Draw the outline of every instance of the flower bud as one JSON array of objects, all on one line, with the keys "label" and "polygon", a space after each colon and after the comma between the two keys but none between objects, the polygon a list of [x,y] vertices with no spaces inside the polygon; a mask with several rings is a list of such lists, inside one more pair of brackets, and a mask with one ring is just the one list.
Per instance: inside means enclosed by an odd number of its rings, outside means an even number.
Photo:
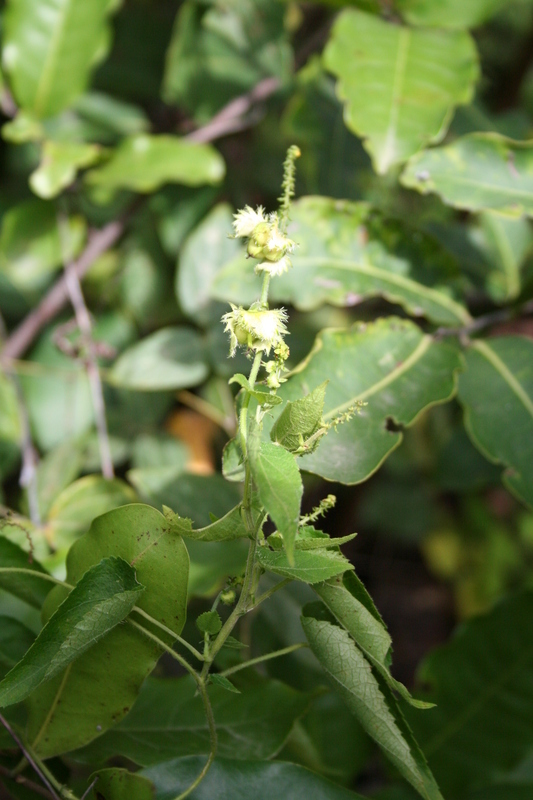
[{"label": "flower bud", "polygon": [[233,226],[235,231],[234,238],[245,238],[250,236],[257,225],[265,221],[264,210],[262,206],[257,207],[255,211],[248,205],[245,208],[237,212],[234,216]]},{"label": "flower bud", "polygon": [[224,315],[222,319],[225,324],[225,331],[230,333],[230,355],[233,356],[238,345],[243,345],[249,349],[268,354],[273,347],[275,348],[283,344],[283,337],[287,332],[285,324],[287,317],[285,309],[269,309],[251,307],[248,311],[241,307],[237,307],[232,304],[232,311]]}]

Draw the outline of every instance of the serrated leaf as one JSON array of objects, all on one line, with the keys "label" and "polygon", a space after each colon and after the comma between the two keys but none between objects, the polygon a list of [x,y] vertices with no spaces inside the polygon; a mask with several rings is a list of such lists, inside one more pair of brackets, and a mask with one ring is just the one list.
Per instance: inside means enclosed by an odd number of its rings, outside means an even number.
[{"label": "serrated leaf", "polygon": [[235,694],[240,694],[241,692],[233,683],[224,676],[214,673],[209,676],[211,681],[211,682],[225,690]]},{"label": "serrated leaf", "polygon": [[410,321],[390,317],[370,323],[357,323],[350,329],[327,330],[318,335],[310,355],[293,371],[292,379],[281,387],[279,394],[288,399],[298,398],[308,387],[317,385],[326,378],[330,379],[324,407],[324,420],[328,422],[358,402],[367,402],[351,420],[328,432],[317,451],[301,458],[301,468],[329,479],[349,484],[363,482],[402,441],[402,432],[389,430],[388,421],[392,420],[399,426],[411,426],[423,409],[451,398],[455,391],[455,373],[461,366],[461,355],[453,344],[434,341]]},{"label": "serrated leaf", "polygon": [[507,0],[469,0],[465,2],[461,0],[396,0],[396,7],[409,23],[415,25],[449,28],[472,28],[482,24],[506,5]]},{"label": "serrated leaf", "polygon": [[106,164],[87,173],[86,180],[89,185],[111,192],[121,189],[127,189],[143,193],[150,193],[167,183],[177,183],[189,186],[199,186],[203,184],[218,184],[225,175],[224,161],[217,151],[210,145],[192,143],[175,136],[141,134],[123,140]]},{"label": "serrated leaf", "polygon": [[[196,691],[196,686],[190,678],[151,678],[146,681],[132,710],[123,721],[76,754],[76,759],[88,763],[100,763],[110,756],[119,754],[142,766],[157,764],[177,756],[208,753],[210,749],[209,732],[201,699]],[[248,686],[237,696],[216,685],[209,686],[208,691],[216,721],[219,740],[219,753],[223,758],[268,759],[277,754],[295,722],[305,711],[310,697],[278,681],[270,680]],[[237,739],[240,747],[234,747]]]},{"label": "serrated leaf", "polygon": [[508,488],[526,503],[533,507],[533,342],[526,337],[507,336],[473,341],[465,353],[466,371],[460,376],[458,397],[465,410],[465,426],[473,442],[488,459],[507,466],[503,479]]},{"label": "serrated leaf", "polygon": [[[275,303],[290,303],[303,312],[312,310],[326,303],[338,306],[352,306],[367,298],[381,296],[390,302],[399,304],[411,315],[424,316],[437,323],[449,326],[461,326],[472,320],[467,309],[452,297],[448,286],[438,284],[451,273],[449,260],[436,241],[418,231],[397,226],[390,242],[388,238],[392,228],[390,221],[384,220],[366,203],[356,203],[324,197],[305,197],[292,204],[289,234],[299,245],[292,257],[293,268],[272,282],[269,297]],[[250,268],[249,260],[243,255],[225,266],[214,278],[211,291],[213,298],[235,303],[250,304],[260,295],[261,279]],[[440,265],[433,274],[429,265]]]},{"label": "serrated leaf", "polygon": [[514,217],[533,216],[533,144],[529,142],[517,142],[496,133],[473,133],[465,136],[444,147],[434,148],[414,156],[410,160],[401,176],[401,183],[424,194],[436,192],[445,203],[454,207],[471,211],[492,210]]},{"label": "serrated leaf", "polygon": [[303,489],[301,476],[294,456],[282,447],[270,442],[261,441],[257,436],[249,440],[249,456],[251,472],[258,491],[261,502],[283,537],[288,559],[292,563]]},{"label": "serrated leaf", "polygon": [[313,588],[340,624],[347,630],[370,663],[380,674],[390,688],[395,691],[410,704],[421,709],[430,708],[433,704],[413,698],[404,685],[392,677],[389,670],[390,651],[392,644],[391,638],[384,625],[360,599],[365,590],[356,575],[352,573],[344,577],[339,576]]},{"label": "serrated leaf", "polygon": [[209,542],[240,539],[248,537],[248,532],[243,520],[241,503],[229,511],[226,515],[206,526],[202,528],[193,529],[191,520],[186,518],[179,517],[172,512],[165,514],[177,532],[184,537]]},{"label": "serrated leaf", "polygon": [[372,157],[374,167],[379,174],[385,174],[393,164],[400,163],[431,142],[439,141],[445,134],[455,105],[470,103],[479,72],[475,44],[465,31],[418,30],[391,24],[371,15],[355,10],[345,10],[336,20],[330,40],[324,52],[325,66],[339,78],[337,89],[340,98],[346,102],[345,121],[350,129],[364,138],[364,145]]},{"label": "serrated leaf", "polygon": [[272,441],[276,442],[292,452],[297,451],[304,442],[317,432],[321,424],[326,388],[329,381],[325,381],[303,397],[293,401],[288,401],[271,430],[270,434]]},{"label": "serrated leaf", "polygon": [[101,149],[98,145],[72,142],[64,142],[46,141],[43,145],[40,166],[30,175],[29,182],[30,186],[34,193],[44,199],[49,199],[57,195],[74,181],[78,170],[92,165],[101,157]]},{"label": "serrated leaf", "polygon": [[369,663],[346,631],[328,621],[303,615],[302,625],[311,648],[335,687],[367,732],[377,743],[399,771],[426,800],[443,800],[440,792],[422,753],[404,721],[391,693],[373,672]]},{"label": "serrated leaf", "polygon": [[149,335],[125,351],[116,361],[109,373],[109,381],[122,388],[134,389],[138,391],[158,391],[190,387],[202,382],[207,376],[208,370],[201,340],[198,334],[192,329],[184,327],[172,327],[161,329]]},{"label": "serrated leaf", "polygon": [[311,526],[304,526],[299,528],[298,534],[295,543],[296,550],[311,550],[325,548],[337,548],[353,540],[357,534],[355,533],[340,537],[331,538],[329,535],[317,530]]},{"label": "serrated leaf", "polygon": [[[4,536],[0,534],[0,587],[40,610],[46,597],[54,585],[54,581],[45,579],[50,576],[47,571],[34,559],[30,555]],[[46,577],[34,577],[30,574],[19,573],[22,568]],[[0,530],[4,525],[10,525],[9,521],[2,522],[0,524]]]},{"label": "serrated leaf", "polygon": [[222,621],[217,611],[208,611],[201,614],[196,620],[196,626],[202,633],[206,633],[212,635],[216,635],[220,630],[222,626]]},{"label": "serrated leaf", "polygon": [[293,563],[290,562],[286,553],[282,551],[274,552],[264,547],[258,549],[257,556],[258,561],[264,569],[279,575],[302,581],[306,583],[313,584],[324,581],[330,578],[353,568],[349,561],[338,552],[327,550],[317,550],[307,551],[295,549]]},{"label": "serrated leaf", "polygon": [[154,800],[154,788],[152,783],[147,778],[124,769],[114,767],[101,770],[90,776],[90,783],[94,778],[98,778],[94,790],[98,799],[103,798],[103,800]]},{"label": "serrated leaf", "polygon": [[[446,797],[471,797],[468,791],[479,787],[479,794],[474,794],[476,800],[491,796],[487,790],[490,785],[519,766],[531,752],[533,737],[530,722],[533,711],[533,687],[531,681],[533,661],[533,593],[529,590],[512,596],[496,605],[489,613],[463,623],[448,643],[432,652],[421,665],[419,677],[428,690],[425,695],[436,703],[436,708],[427,713],[408,712],[410,720]],[[500,800],[514,796],[502,791]]]},{"label": "serrated leaf", "polygon": [[82,655],[128,615],[145,588],[137,582],[134,569],[122,559],[110,557],[89,569],[49,619],[33,644],[23,658],[0,683],[0,707],[5,707],[22,701],[41,684],[51,679]]},{"label": "serrated leaf", "polygon": [[234,383],[238,384],[257,400],[260,405],[274,406],[279,404],[283,401],[276,395],[272,395],[267,387],[256,387],[252,388],[248,380],[244,375],[237,373],[228,381],[230,385]]},{"label": "serrated leaf", "polygon": [[[27,740],[41,757],[45,758],[83,746],[125,716],[136,698],[142,683],[164,651],[130,624],[117,626],[63,672],[34,691],[27,701],[28,711]],[[125,560],[134,568],[138,579],[145,589],[138,603],[139,607],[159,622],[179,634],[185,623],[189,558],[182,539],[159,512],[149,506],[133,504],[107,513],[94,520],[88,533],[72,546],[67,559],[67,581],[74,586],[91,567],[105,558],[115,556]],[[56,586],[47,599],[44,616],[49,617],[65,597],[65,589]],[[135,614],[131,618],[141,626],[153,631],[170,646],[173,642],[172,637]]]},{"label": "serrated leaf", "polygon": [[39,118],[51,117],[69,106],[86,87],[91,71],[106,52],[109,38],[108,17],[114,5],[110,0],[61,0],[10,0],[6,11],[4,23],[3,66],[10,79],[10,85],[18,105]]}]

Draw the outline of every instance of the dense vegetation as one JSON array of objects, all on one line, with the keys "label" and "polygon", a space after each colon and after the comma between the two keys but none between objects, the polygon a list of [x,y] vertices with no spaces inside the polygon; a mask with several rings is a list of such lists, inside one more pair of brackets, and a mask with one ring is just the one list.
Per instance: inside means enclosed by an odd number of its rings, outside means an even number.
[{"label": "dense vegetation", "polygon": [[261,0],[9,0],[2,7],[0,254],[0,798],[67,800],[249,800],[357,800],[529,800],[533,795],[533,327],[533,0],[335,0],[303,3]]}]

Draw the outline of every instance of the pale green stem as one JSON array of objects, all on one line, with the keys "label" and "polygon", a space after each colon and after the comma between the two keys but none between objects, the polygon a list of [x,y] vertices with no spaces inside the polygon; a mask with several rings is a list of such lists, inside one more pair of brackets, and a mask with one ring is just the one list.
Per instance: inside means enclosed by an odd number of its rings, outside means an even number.
[{"label": "pale green stem", "polygon": [[178,641],[182,645],[188,649],[198,660],[203,661],[204,659],[203,655],[193,646],[175,632],[154,618],[142,609],[136,606],[131,610],[142,616],[151,623],[167,633]]},{"label": "pale green stem", "polygon": [[175,800],[183,800],[190,795],[193,790],[202,782],[210,768],[213,761],[216,755],[218,747],[218,740],[215,722],[211,704],[207,692],[205,684],[202,680],[198,685],[198,689],[204,704],[204,708],[208,724],[210,739],[210,752],[206,763],[197,777],[194,781],[185,791],[175,798]]},{"label": "pale green stem", "polygon": [[21,574],[28,575],[42,579],[64,587],[71,590],[75,587],[51,575],[27,568],[7,567],[0,567],[0,574],[4,573]]},{"label": "pale green stem", "polygon": [[173,650],[173,648],[168,645],[158,637],[139,624],[134,621],[130,618],[127,618],[127,622],[138,630],[144,635],[156,643],[184,667],[193,678],[198,685],[201,681],[201,678],[191,665],[187,661],[187,660]]},{"label": "pale green stem", "polygon": [[254,606],[255,607],[259,605],[270,597],[275,593],[289,584],[294,580],[291,578],[286,578],[281,581],[274,586],[270,589],[266,591],[256,599]]},{"label": "pale green stem", "polygon": [[78,800],[78,797],[65,786],[58,781],[53,774],[31,749],[28,745],[25,745],[28,754],[38,767],[41,772],[64,800]]},{"label": "pale green stem", "polygon": [[282,649],[255,658],[234,666],[225,670],[219,674],[224,677],[254,665],[276,658],[286,655],[299,649],[310,646],[306,643],[298,643]]}]

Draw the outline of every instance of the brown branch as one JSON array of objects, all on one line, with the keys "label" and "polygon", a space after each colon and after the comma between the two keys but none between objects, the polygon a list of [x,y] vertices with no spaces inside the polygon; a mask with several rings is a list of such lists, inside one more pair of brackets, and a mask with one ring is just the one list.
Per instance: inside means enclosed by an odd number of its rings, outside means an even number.
[{"label": "brown branch", "polygon": [[30,764],[47,788],[51,797],[55,800],[61,800],[61,799],[56,792],[44,773],[43,773],[38,765],[27,750],[22,742],[5,718],[0,714],[0,722],[5,728],[18,746],[29,764]]},{"label": "brown branch", "polygon": [[[28,349],[43,327],[54,318],[67,304],[69,297],[66,276],[64,273],[35,309],[31,311],[7,339],[0,354],[0,365],[4,365],[11,360],[20,358]],[[279,88],[279,81],[275,78],[266,78],[249,92],[231,101],[206,125],[186,135],[184,139],[199,143],[210,142],[246,127],[254,120],[244,118],[255,103],[265,100]],[[113,246],[122,235],[131,217],[138,207],[141,200],[137,199],[122,217],[109,223],[100,229],[91,231],[86,248],[77,260],[72,263],[72,270],[80,282],[96,259]]]},{"label": "brown branch", "polygon": [[[103,389],[98,364],[90,314],[85,301],[80,281],[73,262],[66,259],[64,263],[64,274],[67,290],[75,315],[76,323],[81,335],[82,355],[91,393],[103,476],[108,480],[114,479],[114,470],[110,447]],[[65,216],[58,216],[58,227],[64,244],[68,220]]]},{"label": "brown branch", "polygon": [[23,776],[12,777],[9,769],[1,765],[0,766],[0,773],[14,781],[15,783],[19,784],[41,796],[47,798],[48,800],[53,799],[53,795],[47,790],[42,787],[38,784]]}]

